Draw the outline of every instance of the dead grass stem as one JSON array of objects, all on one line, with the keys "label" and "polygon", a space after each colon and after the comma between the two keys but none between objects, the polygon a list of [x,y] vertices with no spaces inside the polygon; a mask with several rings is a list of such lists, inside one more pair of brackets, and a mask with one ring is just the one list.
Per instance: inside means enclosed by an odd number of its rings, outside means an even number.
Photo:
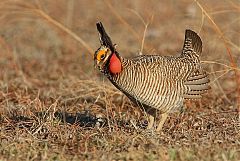
[{"label": "dead grass stem", "polygon": [[[202,11],[205,14],[212,24],[216,32],[218,33],[220,37],[223,41],[226,49],[231,63],[232,69],[233,69],[235,73],[235,78],[237,87],[237,91],[238,97],[237,95],[236,102],[237,106],[236,106],[239,112],[239,122],[240,120],[240,74],[239,69],[236,62],[233,57],[232,54],[230,47],[228,45],[230,41],[228,40],[227,39],[219,27],[215,22],[213,19],[201,4],[198,0],[194,0],[199,7]],[[230,1],[232,5],[233,5],[237,6],[231,1]],[[232,42],[231,44],[233,44]],[[236,46],[235,44],[234,46]]]}]

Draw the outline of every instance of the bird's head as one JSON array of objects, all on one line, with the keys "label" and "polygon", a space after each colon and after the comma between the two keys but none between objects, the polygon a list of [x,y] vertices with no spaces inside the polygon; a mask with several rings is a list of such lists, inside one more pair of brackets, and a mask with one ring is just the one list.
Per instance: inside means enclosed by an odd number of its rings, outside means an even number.
[{"label": "bird's head", "polygon": [[110,38],[105,31],[105,30],[101,22],[98,23],[97,24],[96,23],[99,34],[100,40],[101,45],[99,49],[95,52],[94,57],[94,61],[95,67],[96,67],[103,73],[107,75],[112,74],[116,74],[121,72],[122,68],[121,59],[117,51],[116,50],[116,45],[113,45],[111,40]]}]

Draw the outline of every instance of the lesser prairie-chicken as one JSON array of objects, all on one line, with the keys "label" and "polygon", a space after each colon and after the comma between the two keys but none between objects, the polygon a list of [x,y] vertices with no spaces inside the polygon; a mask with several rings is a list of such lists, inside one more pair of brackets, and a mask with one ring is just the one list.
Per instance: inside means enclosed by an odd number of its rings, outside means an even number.
[{"label": "lesser prairie-chicken", "polygon": [[144,55],[140,55],[130,59],[123,58],[117,51],[115,46],[106,32],[101,22],[96,24],[100,37],[101,47],[95,52],[94,59],[95,66],[110,80],[113,85],[121,91],[132,101],[139,107],[143,109],[149,116],[148,128],[153,128],[155,119],[160,115],[160,121],[157,127],[156,131],[160,131],[169,113],[183,106],[184,99],[197,99],[202,97],[202,94],[206,92],[209,88],[209,81],[208,76],[202,67],[199,58],[202,51],[202,42],[199,36],[194,32],[190,30],[186,30],[185,35],[185,39],[182,51],[182,53],[177,56]]}]

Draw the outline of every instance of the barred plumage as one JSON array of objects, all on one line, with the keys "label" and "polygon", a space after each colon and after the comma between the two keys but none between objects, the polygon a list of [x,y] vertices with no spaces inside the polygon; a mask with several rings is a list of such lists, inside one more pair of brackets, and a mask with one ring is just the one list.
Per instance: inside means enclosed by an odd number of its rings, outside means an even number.
[{"label": "barred plumage", "polygon": [[202,51],[202,43],[200,37],[194,32],[190,30],[186,30],[185,36],[185,40],[182,52],[179,56],[170,56],[144,55],[138,56],[132,59],[126,59],[120,56],[116,50],[109,37],[106,33],[101,23],[97,23],[97,27],[100,34],[101,47],[95,52],[95,64],[109,79],[112,83],[128,97],[140,107],[144,109],[150,116],[149,129],[153,126],[154,119],[160,114],[162,115],[161,120],[158,126],[157,131],[161,130],[168,113],[182,106],[184,98],[191,99],[201,98],[201,95],[207,91],[209,87],[208,83],[209,81],[207,74],[202,68],[200,62],[199,57]]}]

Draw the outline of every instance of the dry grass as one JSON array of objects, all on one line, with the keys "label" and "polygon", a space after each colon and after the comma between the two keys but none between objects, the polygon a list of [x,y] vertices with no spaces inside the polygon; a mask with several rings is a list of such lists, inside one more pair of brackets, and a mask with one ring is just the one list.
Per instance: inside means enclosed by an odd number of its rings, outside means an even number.
[{"label": "dry grass", "polygon": [[[28,0],[2,0],[0,4],[0,79],[0,159],[5,160],[173,160],[240,160],[240,125],[239,121],[240,101],[240,31],[240,4],[238,0],[222,1],[215,0],[209,1],[205,0],[157,1],[125,1],[121,3],[114,1],[43,0],[32,1]],[[181,48],[185,29],[190,28],[200,33],[204,44],[203,61],[211,77],[211,84],[212,90],[200,101],[187,101],[185,109],[180,113],[174,113],[168,118],[162,134],[156,134],[145,130],[147,124],[145,115],[134,105],[108,82],[93,66],[92,53],[99,45],[95,24],[98,21],[102,21],[123,56],[131,57],[140,52],[150,54],[168,55],[177,53]]]}]

